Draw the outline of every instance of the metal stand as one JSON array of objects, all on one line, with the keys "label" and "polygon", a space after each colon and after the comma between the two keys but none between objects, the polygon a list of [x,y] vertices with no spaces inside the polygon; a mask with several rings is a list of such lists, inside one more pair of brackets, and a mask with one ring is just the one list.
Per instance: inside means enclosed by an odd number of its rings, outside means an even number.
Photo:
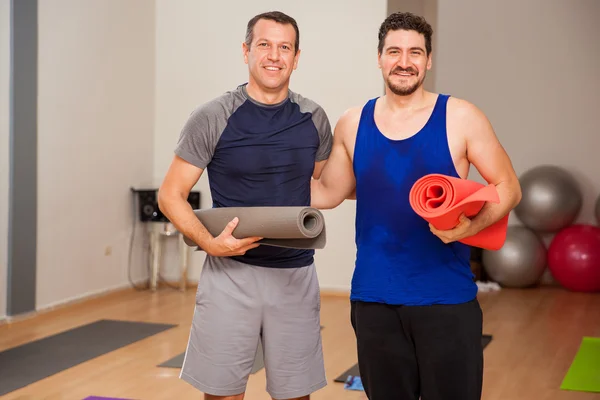
[{"label": "metal stand", "polygon": [[185,292],[187,285],[187,275],[190,247],[185,244],[183,236],[175,228],[171,223],[155,222],[150,222],[146,224],[150,240],[150,261],[151,265],[150,288],[152,291],[156,291],[157,287],[163,249],[164,240],[169,237],[176,237],[178,240],[178,244],[180,264],[180,270],[179,289]]}]

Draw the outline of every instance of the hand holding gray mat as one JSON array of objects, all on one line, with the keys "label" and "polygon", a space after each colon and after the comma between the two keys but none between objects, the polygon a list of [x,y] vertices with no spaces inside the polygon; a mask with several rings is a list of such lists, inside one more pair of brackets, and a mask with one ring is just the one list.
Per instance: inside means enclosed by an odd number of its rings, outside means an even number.
[{"label": "hand holding gray mat", "polygon": [[[326,234],[324,217],[319,210],[309,207],[290,207],[282,206],[278,207],[230,207],[194,210],[195,215],[214,238],[219,235],[230,221],[238,216],[239,222],[232,234],[237,240],[249,237],[261,237],[260,244],[278,247],[301,249],[324,249],[326,242]],[[197,244],[187,237],[183,239],[188,246],[197,247]]]}]

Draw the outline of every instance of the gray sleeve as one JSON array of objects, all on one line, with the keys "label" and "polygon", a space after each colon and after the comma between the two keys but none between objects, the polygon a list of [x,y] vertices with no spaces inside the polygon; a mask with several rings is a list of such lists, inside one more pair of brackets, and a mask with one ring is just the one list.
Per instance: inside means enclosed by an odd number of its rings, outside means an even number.
[{"label": "gray sleeve", "polygon": [[320,143],[316,155],[316,161],[322,161],[328,159],[331,152],[332,144],[332,131],[330,123],[326,113],[320,106],[317,106],[312,116],[313,122],[318,132]]},{"label": "gray sleeve", "polygon": [[205,169],[210,162],[212,158],[220,136],[227,122],[228,115],[222,101],[214,100],[197,108],[193,111],[183,127],[175,149],[175,154],[195,166],[200,168]]},{"label": "gray sleeve", "polygon": [[301,112],[308,112],[312,114],[312,120],[319,135],[319,147],[315,159],[317,161],[327,160],[331,151],[331,147],[333,144],[333,135],[331,132],[331,125],[327,116],[327,114],[323,108],[315,102],[295,92],[292,92],[292,101],[298,103]]},{"label": "gray sleeve", "polygon": [[296,102],[299,106],[301,112],[309,112],[312,116],[312,121],[318,133],[320,143],[316,153],[316,161],[322,161],[328,159],[331,152],[333,140],[332,129],[327,115],[323,108],[314,101],[295,92],[291,92],[292,101]]}]

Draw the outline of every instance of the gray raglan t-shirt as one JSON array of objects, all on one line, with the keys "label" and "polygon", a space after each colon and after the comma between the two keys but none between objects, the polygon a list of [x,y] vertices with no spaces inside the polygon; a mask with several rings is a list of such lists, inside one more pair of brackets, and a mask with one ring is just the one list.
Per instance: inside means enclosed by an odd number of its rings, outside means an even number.
[{"label": "gray raglan t-shirt", "polygon": [[[214,207],[291,206],[310,206],[310,182],[315,162],[328,159],[332,146],[332,131],[327,115],[317,103],[290,90],[287,99],[276,105],[266,105],[249,98],[245,84],[195,109],[184,126],[175,150],[176,154],[188,162],[207,171]],[[309,265],[313,260],[314,250],[285,249],[267,246],[259,246],[242,256],[234,258],[241,262],[268,267],[297,267]]]}]

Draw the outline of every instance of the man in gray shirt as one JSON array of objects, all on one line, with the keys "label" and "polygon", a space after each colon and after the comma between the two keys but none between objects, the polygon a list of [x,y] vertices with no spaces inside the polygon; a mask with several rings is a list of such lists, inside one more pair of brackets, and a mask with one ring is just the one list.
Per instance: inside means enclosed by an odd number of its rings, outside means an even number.
[{"label": "man in gray shirt", "polygon": [[260,340],[263,344],[268,393],[275,399],[308,399],[310,394],[326,385],[320,333],[320,292],[314,261],[314,251],[261,246],[257,242],[260,238],[236,239],[232,234],[238,221],[234,218],[219,236],[213,237],[197,219],[187,201],[187,196],[206,168],[214,207],[310,206],[310,183],[312,177],[318,177],[331,150],[332,136],[330,124],[324,111],[318,104],[290,90],[288,82],[300,56],[298,27],[294,19],[280,12],[271,12],[255,16],[249,21],[243,51],[249,70],[249,81],[195,109],[184,126],[175,150],[175,155],[159,192],[159,205],[162,211],[177,228],[207,253],[196,296],[196,304],[181,378],[205,393],[205,399],[242,399]]}]

